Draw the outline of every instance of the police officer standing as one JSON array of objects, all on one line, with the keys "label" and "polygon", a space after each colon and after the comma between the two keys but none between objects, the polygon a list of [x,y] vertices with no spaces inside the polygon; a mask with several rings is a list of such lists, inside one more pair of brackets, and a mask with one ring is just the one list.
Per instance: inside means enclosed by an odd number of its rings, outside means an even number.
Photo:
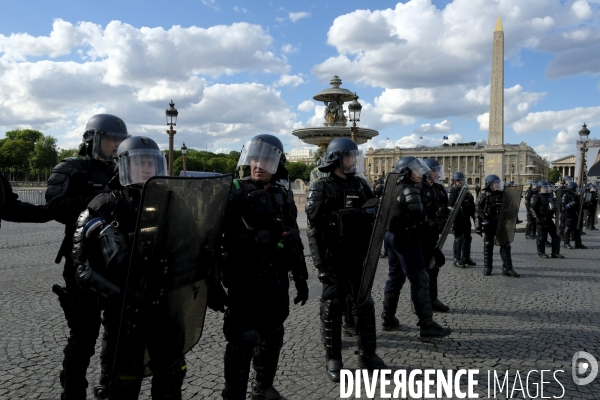
[{"label": "police officer standing", "polygon": [[525,204],[527,212],[527,218],[526,231],[525,235],[526,239],[536,239],[536,225],[535,218],[533,218],[530,209],[530,201],[533,195],[538,192],[537,185],[537,181],[531,181],[530,186],[527,190],[525,194]]},{"label": "police officer standing", "polygon": [[[420,336],[424,338],[447,336],[451,333],[450,329],[442,327],[433,320],[433,313],[429,288],[429,276],[426,270],[425,258],[423,252],[423,242],[432,234],[427,231],[432,228],[428,222],[422,199],[422,178],[430,169],[419,159],[411,156],[407,156],[400,159],[396,164],[396,170],[399,175],[393,192],[394,200],[384,240],[388,251],[389,275],[385,285],[382,319],[382,326],[384,330],[391,330],[399,325],[399,321],[395,316],[402,287],[408,277],[411,288],[410,296],[419,320],[417,324],[420,328]],[[444,256],[437,248],[433,254],[440,266],[444,263]]]},{"label": "police officer standing", "polygon": [[595,221],[597,209],[598,199],[598,194],[596,186],[592,183],[588,183],[586,190],[585,198],[589,199],[584,206],[586,210],[586,228],[589,230],[598,230],[595,227]]},{"label": "police officer standing", "polygon": [[549,234],[552,239],[552,247],[551,258],[559,258],[563,260],[564,256],[560,255],[560,238],[557,233],[554,218],[556,211],[556,200],[553,196],[548,182],[542,181],[535,184],[537,188],[530,198],[530,213],[537,227],[537,237],[536,241],[538,254],[539,258],[549,258],[545,252],[546,242]]},{"label": "police officer standing", "polygon": [[[564,176],[561,180],[561,185],[558,189],[557,196],[562,200],[562,196],[565,194],[567,185],[572,182],[574,182],[572,176]],[[559,219],[559,235],[564,239],[565,221],[566,215],[562,210],[563,204],[561,204],[561,211]]]},{"label": "police officer standing", "polygon": [[343,367],[341,352],[342,346],[341,336],[342,316],[347,294],[351,296],[358,338],[358,367],[371,370],[385,368],[385,365],[376,353],[375,311],[372,297],[363,306],[356,303],[363,272],[363,262],[366,256],[373,225],[373,210],[363,208],[367,200],[375,198],[367,182],[356,174],[361,172],[363,161],[357,146],[350,138],[340,138],[332,141],[327,147],[325,164],[319,167],[322,172],[331,172],[328,177],[312,183],[308,193],[306,208],[308,223],[307,233],[313,261],[319,272],[318,276],[323,285],[320,311],[321,335],[325,351],[327,377],[337,383],[340,379],[340,371]]},{"label": "police officer standing", "polygon": [[[113,370],[117,340],[124,340],[125,335],[119,337],[119,330],[125,290],[139,210],[143,183],[155,175],[167,176],[166,159],[156,143],[148,137],[130,137],[121,143],[117,151],[120,189],[100,194],[93,199],[77,221],[77,228],[73,237],[73,259],[77,268],[76,280],[80,288],[104,305],[104,317],[102,321],[104,328],[100,384],[95,387],[94,395],[99,399],[137,399],[144,376],[144,351],[147,345],[146,333],[158,334],[143,328],[145,320],[140,322],[137,330],[127,329],[129,335],[136,339],[128,338],[127,348],[115,372]],[[181,389],[186,372],[186,363],[180,347],[161,343],[159,347],[148,348],[151,355],[150,367],[153,373],[151,389],[152,398],[171,399],[181,399]],[[139,314],[147,315],[143,307]],[[169,332],[175,331],[173,326],[167,328]],[[154,309],[155,316],[160,312]]]},{"label": "police officer standing", "polygon": [[[430,171],[423,176],[422,197],[430,228],[424,231],[423,239],[421,243],[426,267],[430,265],[439,236],[445,225],[450,213],[448,195],[444,186],[438,182],[445,179],[443,168],[435,158],[428,158],[422,161],[429,167]],[[443,264],[437,263],[427,271],[429,276],[429,285],[432,308],[434,311],[447,312],[450,308],[438,299],[438,279],[440,268]]]},{"label": "police officer standing", "polygon": [[44,223],[53,220],[46,205],[36,205],[18,200],[19,196],[14,192],[10,183],[0,172],[0,219],[7,221],[14,222]]},{"label": "police officer standing", "polygon": [[[483,231],[484,243],[484,275],[488,276],[492,274],[493,262],[492,264],[495,239],[497,230],[504,191],[503,181],[496,175],[488,175],[485,179],[485,186],[482,191],[477,200],[475,208],[476,218],[475,222],[477,233],[481,235]],[[511,251],[511,244],[507,243],[499,247],[503,265],[502,272],[503,275],[513,277],[521,276],[513,270]]]},{"label": "police officer standing", "polygon": [[65,225],[65,235],[56,260],[58,264],[64,256],[65,260],[63,272],[66,288],[54,285],[53,290],[58,296],[70,331],[64,351],[63,368],[60,374],[60,381],[63,388],[62,400],[85,399],[87,386],[86,373],[91,357],[94,353],[100,325],[100,308],[97,297],[81,290],[75,280],[75,267],[71,254],[73,236],[79,214],[86,209],[91,200],[108,185],[110,180],[115,176],[114,167],[114,160],[118,146],[128,135],[125,123],[118,117],[107,114],[99,114],[92,117],[87,123],[83,137],[84,142],[79,153],[84,158],[67,158],[54,167],[48,181],[46,193],[46,201],[53,219]]},{"label": "police officer standing", "polygon": [[228,307],[225,314],[223,330],[227,342],[224,359],[225,388],[222,394],[224,399],[232,400],[245,399],[252,358],[255,372],[252,384],[252,399],[280,399],[280,394],[273,386],[284,337],[284,322],[289,314],[289,274],[290,270],[298,293],[293,303],[304,305],[308,299],[307,272],[302,245],[296,220],[297,212],[292,193],[276,180],[288,178],[283,147],[279,139],[272,135],[262,134],[253,138],[244,145],[238,164],[239,167],[250,166],[250,176],[235,181],[231,193],[224,230],[223,241],[224,256],[222,268],[222,282],[228,289]]},{"label": "police officer standing", "polygon": [[564,247],[570,249],[574,248],[570,245],[570,240],[573,238],[575,242],[575,249],[587,249],[587,246],[583,245],[581,239],[581,227],[577,228],[577,222],[580,217],[579,213],[580,209],[580,196],[577,192],[577,184],[571,181],[566,186],[562,195],[561,203],[562,211],[564,215],[564,230],[563,235]]},{"label": "police officer standing", "polygon": [[[471,230],[471,218],[474,218],[475,212],[475,202],[471,193],[467,191],[453,225],[454,241],[453,245],[454,257],[454,267],[465,268],[467,265],[474,266],[477,264],[470,258],[472,241]],[[460,192],[465,183],[465,177],[463,172],[454,172],[452,176],[452,186],[449,193],[449,205],[454,207]]]}]

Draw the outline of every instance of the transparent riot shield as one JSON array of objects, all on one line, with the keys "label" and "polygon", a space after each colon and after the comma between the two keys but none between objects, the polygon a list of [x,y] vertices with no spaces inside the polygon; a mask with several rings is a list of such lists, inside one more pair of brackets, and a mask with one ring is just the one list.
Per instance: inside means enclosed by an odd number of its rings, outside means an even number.
[{"label": "transparent riot shield", "polygon": [[510,243],[514,240],[514,236],[522,192],[522,185],[517,186],[504,187],[502,202],[498,222],[495,240],[496,245],[501,246]]},{"label": "transparent riot shield", "polygon": [[[454,205],[451,209],[451,212],[441,233],[439,237],[438,241],[436,245],[436,249],[442,249],[455,220],[460,211],[463,202],[465,197],[468,192],[468,188],[465,184],[461,189],[459,193],[456,201]],[[429,266],[428,264],[428,269],[431,269],[435,267],[435,257],[432,257]]]},{"label": "transparent riot shield", "polygon": [[202,333],[206,309],[208,288],[206,279],[216,260],[232,179],[232,174],[204,178],[162,177],[153,177],[146,182],[143,189],[124,297],[114,363],[113,376],[135,376],[143,371],[146,376],[170,365],[193,347],[198,341]]},{"label": "transparent riot shield", "polygon": [[582,187],[582,192],[580,196],[580,204],[577,223],[576,229],[579,230],[582,228],[582,225],[584,217],[584,208],[586,204],[590,205],[592,197],[592,193],[589,191],[585,191],[585,187]]},{"label": "transparent riot shield", "polygon": [[366,258],[363,262],[363,274],[359,290],[357,302],[359,306],[365,303],[370,295],[377,268],[380,253],[389,217],[393,204],[393,191],[395,187],[398,176],[398,172],[390,172],[387,176],[382,197],[381,197],[372,233]]},{"label": "transparent riot shield", "polygon": [[555,193],[556,201],[555,223],[556,227],[556,235],[560,237],[560,229],[562,209],[562,203],[563,187],[558,187]]}]

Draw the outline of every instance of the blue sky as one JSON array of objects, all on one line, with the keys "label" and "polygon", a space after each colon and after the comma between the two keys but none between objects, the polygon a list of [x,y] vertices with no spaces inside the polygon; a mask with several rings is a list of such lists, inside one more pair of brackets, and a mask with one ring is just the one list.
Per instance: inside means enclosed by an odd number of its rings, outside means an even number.
[{"label": "blue sky", "polygon": [[378,130],[381,134],[364,146],[373,148],[441,144],[445,135],[452,142],[486,140],[493,31],[498,14],[502,17],[505,35],[505,141],[512,144],[524,141],[551,160],[574,152],[578,129],[586,122],[594,137],[599,137],[600,43],[600,0],[548,1],[495,0],[330,2],[201,0],[172,2],[140,1],[117,1],[26,0],[4,3],[0,23],[0,130],[31,127],[58,138],[60,147],[74,147],[80,142],[85,124],[92,115],[103,112],[119,115],[127,123],[130,133],[150,136],[167,149],[164,111],[172,97],[180,112],[174,144],[214,151],[239,150],[244,142],[259,132],[279,135],[287,149],[309,147],[290,134],[293,129],[321,125],[324,106],[311,98],[327,86],[333,74],[341,76],[343,87],[358,93],[363,107],[360,126]]}]

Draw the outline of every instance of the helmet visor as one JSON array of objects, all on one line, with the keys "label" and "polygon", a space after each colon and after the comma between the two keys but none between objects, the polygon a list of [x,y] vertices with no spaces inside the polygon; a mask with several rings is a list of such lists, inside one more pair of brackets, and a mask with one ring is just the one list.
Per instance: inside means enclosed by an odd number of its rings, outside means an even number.
[{"label": "helmet visor", "polygon": [[569,176],[565,176],[567,177],[563,177],[565,178],[563,179],[565,184],[568,184],[569,182],[573,182],[573,178]]},{"label": "helmet visor", "polygon": [[596,185],[592,184],[589,185],[589,189],[591,192],[595,192],[597,189]]},{"label": "helmet visor", "polygon": [[362,152],[359,150],[352,150],[348,151],[343,151],[340,156],[340,171],[345,174],[359,174],[364,173],[364,158]]},{"label": "helmet visor", "polygon": [[417,178],[422,178],[422,176],[428,174],[431,170],[421,159],[417,158],[410,163],[409,163],[407,167],[411,170],[412,174]]},{"label": "helmet visor", "polygon": [[536,189],[538,185],[536,181],[532,181],[531,184],[531,189]]},{"label": "helmet visor", "polygon": [[539,184],[537,188],[540,193],[551,193],[550,187],[549,185],[544,183],[545,184]]},{"label": "helmet visor", "polygon": [[445,174],[443,169],[441,165],[437,165],[437,166],[430,168],[429,177],[435,182],[437,182],[445,180]]},{"label": "helmet visor", "polygon": [[243,146],[237,166],[249,166],[254,167],[254,166],[271,174],[275,174],[278,168],[282,153],[279,149],[271,144],[261,141],[249,141]]},{"label": "helmet visor", "polygon": [[121,132],[99,131],[94,134],[92,153],[92,157],[98,160],[105,161],[114,161],[117,155],[117,150],[121,142],[127,138],[131,137],[131,135]]},{"label": "helmet visor", "polygon": [[151,149],[136,149],[120,154],[118,158],[119,180],[122,186],[127,186],[137,184],[143,184],[145,181],[154,176],[167,176],[166,158],[160,150]]},{"label": "helmet visor", "polygon": [[494,180],[490,182],[490,189],[494,191],[501,191],[504,189],[504,185],[505,186],[503,181],[498,179],[499,180]]}]

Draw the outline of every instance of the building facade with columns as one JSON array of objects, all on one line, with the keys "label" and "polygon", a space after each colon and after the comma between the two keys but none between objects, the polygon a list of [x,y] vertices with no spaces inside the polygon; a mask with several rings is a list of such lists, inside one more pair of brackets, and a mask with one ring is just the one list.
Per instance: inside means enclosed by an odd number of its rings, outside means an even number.
[{"label": "building facade with columns", "polygon": [[550,162],[551,164],[551,168],[556,169],[559,171],[561,178],[565,176],[571,176],[571,177],[575,176],[575,168],[576,156],[573,154],[566,156]]},{"label": "building facade with columns", "polygon": [[[368,182],[372,183],[379,178],[385,177],[387,173],[393,171],[396,163],[402,156],[414,156],[420,158],[435,158],[443,167],[446,178],[451,178],[452,173],[459,171],[464,173],[468,185],[479,185],[486,175],[485,167],[486,157],[491,156],[487,153],[490,148],[480,143],[461,143],[453,145],[431,147],[421,146],[414,148],[402,148],[398,147],[391,149],[386,148],[380,149],[369,148],[365,156],[365,176]],[[507,182],[512,180],[516,183],[525,185],[531,180],[539,180],[546,179],[548,175],[548,162],[540,156],[529,146],[525,142],[518,144],[504,144],[504,166],[502,179]]]}]

